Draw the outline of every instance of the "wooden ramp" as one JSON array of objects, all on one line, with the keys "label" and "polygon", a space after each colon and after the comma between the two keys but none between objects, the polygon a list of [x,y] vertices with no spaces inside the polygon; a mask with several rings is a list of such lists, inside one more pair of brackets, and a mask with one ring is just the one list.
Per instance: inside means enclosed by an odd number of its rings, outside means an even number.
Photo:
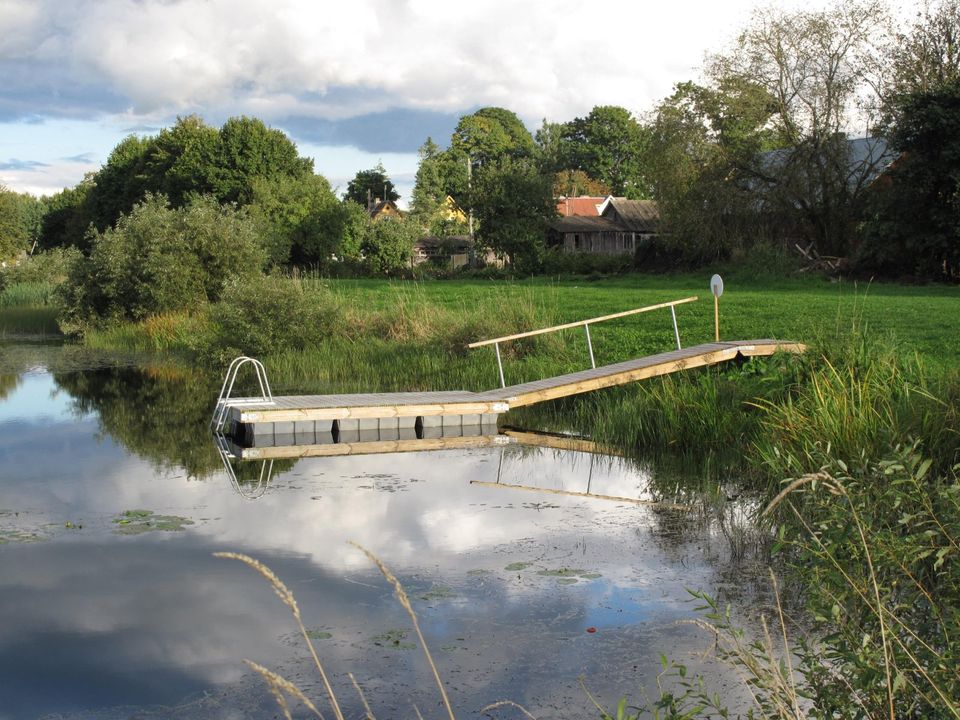
[{"label": "wooden ramp", "polygon": [[257,398],[235,398],[226,401],[227,418],[234,423],[243,426],[284,423],[290,425],[271,429],[271,433],[373,430],[476,425],[495,425],[497,415],[515,408],[663,375],[738,359],[772,355],[777,352],[803,352],[804,346],[794,342],[764,339],[708,343],[627,361],[478,393],[462,391],[319,395],[275,397],[269,403]]}]

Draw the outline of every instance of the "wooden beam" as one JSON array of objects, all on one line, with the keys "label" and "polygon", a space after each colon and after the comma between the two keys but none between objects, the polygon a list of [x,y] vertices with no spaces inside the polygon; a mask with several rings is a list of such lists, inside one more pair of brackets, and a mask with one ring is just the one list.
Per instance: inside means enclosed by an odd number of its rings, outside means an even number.
[{"label": "wooden beam", "polygon": [[692,512],[694,508],[685,505],[617,496],[561,490],[540,487],[479,481],[470,481],[470,484],[481,487],[518,490],[532,492],[537,492],[576,497],[598,499],[657,507],[688,512]]},{"label": "wooden beam", "polygon": [[504,445],[514,442],[508,438],[496,435],[427,439],[391,440],[313,445],[297,445],[241,449],[240,459],[247,460],[297,459],[301,458],[413,452],[481,448]]}]

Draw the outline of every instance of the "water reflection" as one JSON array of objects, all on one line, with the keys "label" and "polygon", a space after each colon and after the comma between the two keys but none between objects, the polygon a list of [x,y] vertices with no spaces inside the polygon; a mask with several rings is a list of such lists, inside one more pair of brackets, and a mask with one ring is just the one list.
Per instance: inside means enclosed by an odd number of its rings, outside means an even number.
[{"label": "water reflection", "polygon": [[[592,691],[611,705],[621,695],[652,687],[661,650],[684,657],[704,644],[692,627],[672,624],[692,615],[685,588],[710,588],[714,574],[697,533],[662,539],[677,514],[661,508],[563,494],[582,491],[610,497],[660,499],[655,476],[627,461],[583,452],[521,445],[406,453],[277,461],[256,504],[237,494],[208,435],[209,394],[201,404],[196,380],[150,371],[98,369],[85,373],[32,374],[19,382],[46,385],[34,391],[35,410],[4,425],[0,443],[0,586],[0,718],[31,718],[54,712],[69,717],[273,717],[274,709],[260,682],[246,673],[241,658],[249,657],[290,675],[315,698],[323,697],[282,605],[262,579],[240,564],[211,557],[219,549],[245,552],[266,561],[294,590],[350,715],[361,712],[345,672],[355,672],[380,717],[411,716],[413,702],[429,717],[438,700],[420,653],[407,648],[409,622],[382,579],[348,540],[367,546],[393,568],[408,589],[455,704],[466,717],[504,696],[524,704],[541,717],[581,717],[592,712],[576,678],[584,674]],[[191,520],[181,531],[122,532],[124,512],[135,509]],[[65,391],[72,398],[69,414],[53,410]],[[507,484],[559,491],[554,493],[505,490]],[[248,491],[253,483],[238,476],[237,485]]]}]

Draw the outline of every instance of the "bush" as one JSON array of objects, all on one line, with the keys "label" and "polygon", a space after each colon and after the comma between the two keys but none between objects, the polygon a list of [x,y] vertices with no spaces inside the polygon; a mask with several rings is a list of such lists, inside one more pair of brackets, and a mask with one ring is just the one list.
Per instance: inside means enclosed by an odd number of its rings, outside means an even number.
[{"label": "bush", "polygon": [[72,265],[81,254],[78,250],[71,247],[65,248],[55,248],[28,256],[0,272],[0,288],[26,283],[59,284],[67,278]]},{"label": "bush", "polygon": [[338,299],[328,290],[321,288],[304,289],[300,284],[275,276],[261,276],[256,278],[233,282],[225,289],[221,301],[211,309],[214,331],[202,352],[221,362],[242,354],[258,356],[289,349],[304,349],[316,345],[340,331],[344,323]]},{"label": "bush", "polygon": [[244,214],[228,206],[220,206],[212,198],[198,198],[183,208],[171,209],[164,196],[149,196],[127,215],[121,216],[115,227],[102,232],[91,230],[91,256],[74,261],[61,293],[63,306],[62,325],[70,331],[80,331],[90,325],[102,325],[114,320],[139,320],[154,314],[197,307],[218,300],[225,284],[231,279],[256,276],[262,270],[263,258],[256,239],[254,225]]}]

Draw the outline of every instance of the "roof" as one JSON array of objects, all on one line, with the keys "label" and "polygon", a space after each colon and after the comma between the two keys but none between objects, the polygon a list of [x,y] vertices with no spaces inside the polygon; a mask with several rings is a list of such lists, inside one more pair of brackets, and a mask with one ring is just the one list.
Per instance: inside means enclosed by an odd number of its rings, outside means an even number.
[{"label": "roof", "polygon": [[619,198],[611,197],[606,201],[601,209],[601,213],[604,218],[610,218],[617,221],[629,231],[647,233],[656,232],[659,222],[659,210],[656,202],[652,200],[629,200],[625,198]]},{"label": "roof", "polygon": [[593,217],[575,216],[563,217],[553,220],[549,223],[549,227],[554,230],[561,233],[592,232],[602,232],[606,231],[617,232],[623,232],[624,228],[621,224],[610,218],[597,216]]},{"label": "roof", "polygon": [[576,197],[562,197],[558,199],[556,207],[559,215],[563,217],[578,216],[598,216],[600,207],[606,199],[605,197],[585,196],[580,196]]},{"label": "roof", "polygon": [[378,201],[369,211],[370,218],[376,218],[382,215],[391,216],[398,216],[402,214],[394,202],[388,200],[386,201]]},{"label": "roof", "polygon": [[[887,170],[900,154],[892,149],[883,137],[864,137],[862,138],[847,138],[848,159],[847,174],[847,181],[851,189],[868,186]],[[793,151],[789,147],[762,153],[759,157],[760,168],[766,173],[773,175],[785,165]],[[749,187],[755,187],[757,183],[750,182]]]}]

